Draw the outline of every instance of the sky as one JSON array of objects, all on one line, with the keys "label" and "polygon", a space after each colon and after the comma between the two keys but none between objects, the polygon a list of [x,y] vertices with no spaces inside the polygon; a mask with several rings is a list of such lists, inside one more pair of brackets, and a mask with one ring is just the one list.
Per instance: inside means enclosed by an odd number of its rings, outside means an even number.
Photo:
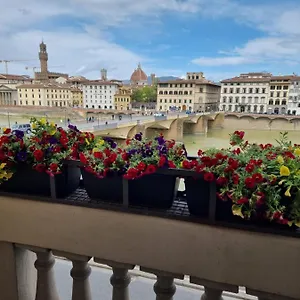
[{"label": "sky", "polygon": [[[158,76],[185,76],[186,72],[203,72],[206,78],[216,81],[236,76],[241,73],[267,71],[277,75],[300,73],[300,0],[87,0],[0,0],[0,60],[19,60],[8,64],[9,74],[22,74],[33,75],[33,67],[39,67],[38,55],[39,44],[42,40],[46,43],[49,57],[48,63],[49,69],[54,72],[65,72],[71,75],[81,75],[91,79],[99,79],[101,68],[106,68],[110,79],[129,79],[133,71],[140,62],[144,71],[149,75],[154,72]],[[0,73],[6,72],[3,62],[0,66]]]}]

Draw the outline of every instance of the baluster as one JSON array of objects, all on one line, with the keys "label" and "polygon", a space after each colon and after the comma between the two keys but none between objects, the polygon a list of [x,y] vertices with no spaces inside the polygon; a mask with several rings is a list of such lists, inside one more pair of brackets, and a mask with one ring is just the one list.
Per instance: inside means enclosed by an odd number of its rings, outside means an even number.
[{"label": "baluster", "polygon": [[234,293],[238,293],[239,291],[239,287],[234,285],[222,283],[215,282],[191,276],[190,278],[190,282],[195,284],[204,286],[204,290],[205,290],[204,294],[201,296],[201,300],[223,300],[223,299],[222,295],[223,291],[228,291]]},{"label": "baluster", "polygon": [[155,274],[157,276],[157,280],[153,287],[154,291],[156,294],[156,300],[172,300],[174,295],[176,291],[176,287],[174,283],[174,278],[183,279],[184,277],[183,275],[175,274],[147,268],[141,267],[140,270],[146,272]]},{"label": "baluster", "polygon": [[89,281],[89,277],[91,273],[91,268],[88,263],[90,261],[91,257],[84,256],[60,251],[54,251],[55,255],[67,258],[68,260],[72,261],[72,268],[70,274],[73,279],[72,296],[72,300],[92,300],[90,285]]},{"label": "baluster", "polygon": [[128,272],[129,269],[133,269],[134,265],[129,264],[125,264],[116,262],[99,259],[95,258],[95,262],[108,265],[112,267],[113,273],[110,279],[110,282],[113,287],[112,298],[112,300],[129,300],[129,291],[128,287],[131,281],[131,278],[129,273]]},{"label": "baluster", "polygon": [[36,295],[35,300],[59,300],[59,298],[55,283],[53,267],[55,263],[55,259],[51,251],[46,249],[35,247],[29,247],[30,250],[36,253],[37,257],[34,265],[37,270],[37,280]]}]

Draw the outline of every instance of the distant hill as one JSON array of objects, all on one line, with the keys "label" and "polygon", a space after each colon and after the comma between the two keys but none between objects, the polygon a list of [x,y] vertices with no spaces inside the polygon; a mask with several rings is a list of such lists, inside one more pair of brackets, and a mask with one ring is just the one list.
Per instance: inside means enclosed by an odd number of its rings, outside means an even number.
[{"label": "distant hill", "polygon": [[[171,76],[163,76],[159,77],[155,77],[160,81],[164,81],[173,80],[181,79],[179,77]],[[130,82],[130,80],[123,80],[124,85],[125,84],[129,84]],[[151,76],[148,76],[148,83],[151,84]]]}]

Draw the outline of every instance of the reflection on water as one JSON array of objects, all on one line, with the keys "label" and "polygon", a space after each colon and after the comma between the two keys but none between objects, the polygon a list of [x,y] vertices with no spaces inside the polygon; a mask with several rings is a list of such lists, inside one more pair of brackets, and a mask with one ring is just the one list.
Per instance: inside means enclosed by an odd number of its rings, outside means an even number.
[{"label": "reflection on water", "polygon": [[[205,135],[201,134],[193,135],[184,135],[184,143],[187,149],[189,155],[196,155],[199,148],[200,149],[206,149],[211,147],[220,148],[229,147],[229,134],[233,132],[233,130],[221,129],[217,130],[211,130]],[[245,130],[245,139],[252,143],[254,142],[259,143],[276,143],[275,140],[279,138],[280,131],[253,130]],[[294,143],[300,143],[300,132],[296,131],[289,131],[289,139]]]}]

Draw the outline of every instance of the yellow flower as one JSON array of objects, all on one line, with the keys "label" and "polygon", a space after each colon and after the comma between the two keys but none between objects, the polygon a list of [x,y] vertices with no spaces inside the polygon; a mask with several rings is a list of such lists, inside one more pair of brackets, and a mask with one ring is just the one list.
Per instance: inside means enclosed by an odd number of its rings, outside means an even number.
[{"label": "yellow flower", "polygon": [[0,166],[1,171],[6,165],[6,163],[1,163]]},{"label": "yellow flower", "polygon": [[55,123],[53,121],[52,123],[51,121],[50,126],[55,127]]},{"label": "yellow flower", "polygon": [[46,124],[46,119],[44,118],[43,117],[40,121],[41,124],[44,125]]},{"label": "yellow flower", "polygon": [[54,135],[56,132],[56,128],[53,128],[49,130],[49,134],[52,135]]},{"label": "yellow flower", "polygon": [[90,143],[86,137],[85,141],[87,145],[90,145]]},{"label": "yellow flower", "polygon": [[98,141],[97,144],[97,145],[102,146],[104,144],[104,140],[102,139]]},{"label": "yellow flower", "polygon": [[3,134],[7,129],[8,128],[3,128]]},{"label": "yellow flower", "polygon": [[283,176],[289,176],[290,175],[290,171],[289,168],[283,165],[283,166],[280,167],[280,175]]},{"label": "yellow flower", "polygon": [[287,197],[291,197],[290,190],[291,187],[289,187],[286,191],[284,195]]},{"label": "yellow flower", "polygon": [[32,129],[36,129],[37,125],[36,123],[32,123],[31,127],[32,125]]},{"label": "yellow flower", "polygon": [[277,158],[277,162],[281,164],[285,163],[284,162],[284,160],[282,156],[278,156]]},{"label": "yellow flower", "polygon": [[300,156],[300,148],[296,148],[294,151],[294,153],[298,156]]},{"label": "yellow flower", "polygon": [[98,152],[98,149],[97,148],[93,148],[92,150],[93,154],[94,152]]}]

